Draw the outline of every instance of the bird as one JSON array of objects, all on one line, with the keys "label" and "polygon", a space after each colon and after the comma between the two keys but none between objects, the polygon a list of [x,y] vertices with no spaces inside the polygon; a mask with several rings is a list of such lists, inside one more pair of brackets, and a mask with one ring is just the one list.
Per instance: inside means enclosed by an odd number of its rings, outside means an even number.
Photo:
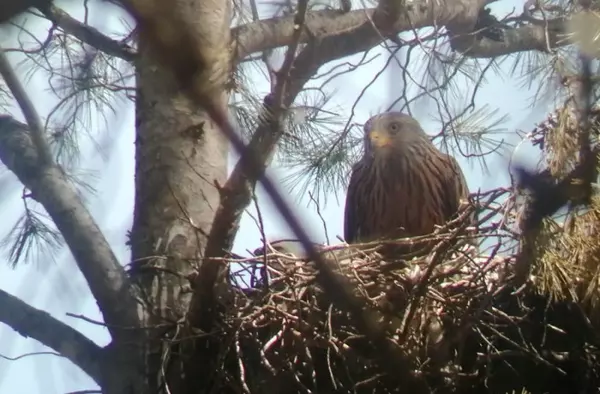
[{"label": "bird", "polygon": [[[431,234],[437,225],[443,225],[456,216],[463,203],[468,201],[469,191],[465,177],[457,161],[451,156],[443,153],[437,149],[416,119],[405,113],[391,111],[372,116],[364,125],[364,155],[352,168],[345,202],[344,221],[344,238],[348,244],[375,241],[374,240],[417,236]],[[414,248],[393,246],[381,249],[382,254],[396,254],[415,253]]]}]

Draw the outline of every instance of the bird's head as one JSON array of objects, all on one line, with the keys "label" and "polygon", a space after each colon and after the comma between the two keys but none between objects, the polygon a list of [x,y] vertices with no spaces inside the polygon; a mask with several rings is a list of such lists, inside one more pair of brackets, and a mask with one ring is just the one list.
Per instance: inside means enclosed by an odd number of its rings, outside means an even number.
[{"label": "bird's head", "polygon": [[428,136],[423,130],[417,120],[406,114],[398,112],[388,112],[371,117],[364,125],[366,151],[371,152],[388,151],[408,146],[412,143],[425,140],[428,140]]}]

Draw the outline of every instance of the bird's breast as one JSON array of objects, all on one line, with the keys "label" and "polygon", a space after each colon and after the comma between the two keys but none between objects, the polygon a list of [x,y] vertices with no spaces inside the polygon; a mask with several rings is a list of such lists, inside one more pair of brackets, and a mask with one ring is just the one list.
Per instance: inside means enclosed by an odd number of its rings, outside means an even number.
[{"label": "bird's breast", "polygon": [[432,155],[427,156],[415,154],[411,155],[403,155],[389,156],[379,160],[374,160],[371,167],[371,177],[375,180],[371,186],[371,203],[374,211],[371,216],[372,220],[377,222],[372,224],[379,236],[393,237],[422,235],[432,232],[436,225],[441,225],[445,222],[443,194],[443,165],[439,161],[439,157]]}]

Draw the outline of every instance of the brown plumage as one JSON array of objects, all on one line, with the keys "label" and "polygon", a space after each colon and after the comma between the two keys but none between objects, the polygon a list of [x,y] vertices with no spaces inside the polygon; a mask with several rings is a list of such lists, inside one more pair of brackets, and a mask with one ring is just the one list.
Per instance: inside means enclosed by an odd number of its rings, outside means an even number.
[{"label": "brown plumage", "polygon": [[[441,152],[433,145],[417,121],[408,115],[397,112],[388,112],[373,117],[365,123],[364,155],[358,163],[353,167],[346,199],[344,234],[347,243],[366,242],[377,239],[424,235],[433,232],[436,225],[442,225],[453,218],[459,209],[461,202],[468,198],[468,187],[464,176],[456,160],[452,157]],[[395,247],[394,252],[409,252]]]}]

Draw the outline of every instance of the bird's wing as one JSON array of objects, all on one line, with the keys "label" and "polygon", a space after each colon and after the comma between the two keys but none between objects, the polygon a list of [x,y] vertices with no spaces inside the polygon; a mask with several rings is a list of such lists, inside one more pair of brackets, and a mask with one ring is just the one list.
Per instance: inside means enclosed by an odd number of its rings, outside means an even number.
[{"label": "bird's wing", "polygon": [[446,220],[450,220],[454,218],[459,208],[462,201],[467,199],[469,195],[469,191],[465,176],[460,166],[454,157],[447,155],[448,161],[448,166],[445,184],[446,193],[445,206],[445,212]]},{"label": "bird's wing", "polygon": [[357,240],[359,233],[358,227],[360,222],[359,214],[360,216],[360,199],[357,192],[359,188],[360,176],[362,170],[361,166],[357,164],[353,168],[351,172],[349,184],[346,196],[344,218],[344,238],[347,243],[351,243]]}]

